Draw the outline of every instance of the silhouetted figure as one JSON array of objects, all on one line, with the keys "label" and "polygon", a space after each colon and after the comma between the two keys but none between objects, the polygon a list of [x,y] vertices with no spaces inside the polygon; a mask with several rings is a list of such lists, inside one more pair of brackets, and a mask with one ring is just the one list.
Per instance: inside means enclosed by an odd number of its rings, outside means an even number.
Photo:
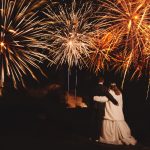
[{"label": "silhouetted figure", "polygon": [[92,98],[92,113],[90,125],[90,135],[91,137],[89,138],[95,141],[97,141],[99,138],[100,134],[100,130],[102,123],[102,121],[104,114],[105,103],[100,103],[96,101],[93,100],[93,97],[96,96],[105,96],[112,102],[116,105],[118,105],[118,103],[114,97],[109,93],[108,89],[104,84],[104,79],[101,77],[100,76],[98,83],[98,85],[93,89]]}]

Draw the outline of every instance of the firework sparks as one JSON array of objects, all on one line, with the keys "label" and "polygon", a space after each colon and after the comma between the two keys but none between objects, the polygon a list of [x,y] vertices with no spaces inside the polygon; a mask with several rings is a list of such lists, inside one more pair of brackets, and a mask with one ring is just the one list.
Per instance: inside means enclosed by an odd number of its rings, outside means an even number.
[{"label": "firework sparks", "polygon": [[[18,1],[16,0],[1,0],[0,5],[0,18],[1,22],[0,23],[0,60],[1,62],[0,69],[1,76],[0,80],[0,84],[3,88],[5,81],[5,77],[7,76],[11,79],[12,79],[14,87],[17,87],[17,83],[20,82],[24,87],[23,75],[30,74],[33,78],[37,80],[37,79],[31,68],[33,68],[33,67],[38,69],[43,73],[38,64],[42,62],[40,61],[45,57],[42,53],[37,51],[42,49],[45,48],[45,44],[40,38],[42,32],[42,28],[40,25],[41,20],[38,17],[37,12],[32,12],[30,11],[32,2],[27,3],[27,1],[23,0]],[[35,6],[39,6],[38,4]]]},{"label": "firework sparks", "polygon": [[[101,70],[105,70],[107,67],[108,69],[108,67],[110,63],[111,57],[110,53],[119,45],[120,41],[118,41],[117,41],[115,36],[117,35],[111,31],[107,32],[106,30],[97,30],[97,33],[94,33],[94,35],[92,39],[91,39],[93,43],[93,50],[90,54],[90,58],[89,65],[92,70],[96,73],[97,73]],[[117,39],[119,40],[119,38]]]},{"label": "firework sparks", "polygon": [[[94,22],[90,20],[90,16],[92,18],[93,13],[92,4],[90,3],[77,4],[79,5],[78,7],[75,1],[76,0],[74,0],[71,5],[72,6],[64,5],[60,6],[60,4],[57,8],[57,12],[50,4],[43,13],[47,16],[48,20],[46,23],[48,26],[47,30],[49,31],[47,40],[50,46],[51,47],[52,47],[49,53],[52,58],[57,65],[68,64],[68,68],[70,68],[75,65],[80,67],[88,65],[87,64],[86,59],[89,58],[89,54],[93,45],[90,38],[94,31],[93,28],[95,24]],[[80,9],[79,6],[83,6]]]},{"label": "firework sparks", "polygon": [[[123,71],[124,73],[124,80],[127,73],[130,69],[134,70],[132,77],[132,78],[135,76],[139,77],[144,73],[148,74],[149,72],[149,66],[150,46],[149,48],[150,42],[150,18],[149,20],[150,12],[150,5],[149,1],[137,0],[138,1],[130,0],[114,0],[113,2],[108,0],[104,0],[106,1],[101,2],[101,11],[99,16],[99,27],[102,28],[106,29],[108,31],[113,31],[116,35],[116,41],[121,41],[117,49],[116,50],[117,52],[114,51],[115,56],[117,59],[114,59],[116,63],[115,68],[117,65],[118,69]],[[120,63],[117,62],[119,58]],[[124,55],[122,58],[122,54]],[[118,66],[120,64],[120,67]]]}]

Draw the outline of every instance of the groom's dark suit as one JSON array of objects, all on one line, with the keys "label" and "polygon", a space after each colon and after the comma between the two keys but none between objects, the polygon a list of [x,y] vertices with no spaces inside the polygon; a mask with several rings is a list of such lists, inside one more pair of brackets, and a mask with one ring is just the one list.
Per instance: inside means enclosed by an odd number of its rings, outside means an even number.
[{"label": "groom's dark suit", "polygon": [[106,103],[102,103],[94,101],[93,98],[95,96],[105,96],[116,105],[118,105],[118,103],[113,96],[109,93],[108,89],[105,85],[101,84],[98,84],[94,90],[93,89],[92,96],[93,94],[92,98],[93,102],[92,108],[91,129],[91,135],[94,140],[99,139],[100,135],[100,131],[102,126],[102,120],[104,116],[105,104]]}]

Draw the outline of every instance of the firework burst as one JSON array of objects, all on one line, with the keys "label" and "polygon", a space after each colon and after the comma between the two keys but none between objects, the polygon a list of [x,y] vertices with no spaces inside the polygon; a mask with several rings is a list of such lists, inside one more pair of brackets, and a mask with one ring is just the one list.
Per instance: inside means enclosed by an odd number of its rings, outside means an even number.
[{"label": "firework burst", "polygon": [[[73,66],[79,66],[80,68],[84,66],[88,66],[86,61],[90,56],[91,49],[93,48],[93,42],[91,42],[91,37],[94,33],[95,31],[94,27],[96,23],[95,24],[92,18],[93,18],[93,13],[92,4],[90,3],[86,3],[78,4],[78,6],[75,0],[74,0],[71,5],[72,6],[65,5],[67,4],[61,5],[54,9],[53,6],[49,5],[43,13],[47,16],[47,20],[46,25],[47,23],[48,36],[47,40],[50,46],[49,56],[53,58],[52,59],[58,66],[64,64],[68,64],[68,68],[70,68]],[[81,6],[80,8],[78,7]]]},{"label": "firework burst", "polygon": [[45,48],[45,44],[41,39],[40,41],[40,37],[42,33],[42,26],[40,25],[41,21],[38,17],[37,12],[33,11],[37,6],[38,8],[41,3],[36,3],[32,9],[32,1],[30,2],[25,1],[27,0],[20,0],[18,3],[18,0],[1,0],[0,5],[0,21],[1,19],[0,26],[0,72],[0,84],[3,88],[4,85],[6,76],[7,76],[11,79],[12,79],[14,87],[17,87],[17,83],[20,82],[24,87],[23,75],[30,74],[33,78],[37,80],[37,79],[31,68],[36,68],[40,70],[42,72],[38,64],[42,62],[40,61],[45,57],[41,52],[37,51],[42,49]]},{"label": "firework burst", "polygon": [[106,0],[102,2],[101,3],[100,12],[98,17],[100,22],[99,27],[115,33],[116,35],[116,41],[121,41],[117,49],[114,50],[115,58],[115,67],[116,67],[123,72],[124,72],[124,79],[131,67],[133,71],[132,79],[135,76],[139,77],[144,73],[149,74],[149,61],[150,51],[149,47],[150,43],[150,18],[149,20],[150,12],[150,2],[145,0],[146,1],[140,0],[116,0],[112,1]]},{"label": "firework burst", "polygon": [[119,37],[116,41],[116,34],[111,31],[107,32],[106,30],[97,30],[97,33],[94,33],[94,35],[91,39],[91,42],[93,42],[93,51],[90,53],[89,66],[91,69],[92,70],[96,73],[97,73],[101,70],[103,70],[107,69],[110,63],[111,59],[111,55],[110,55],[113,50],[119,45],[120,41],[118,41],[119,39]]}]

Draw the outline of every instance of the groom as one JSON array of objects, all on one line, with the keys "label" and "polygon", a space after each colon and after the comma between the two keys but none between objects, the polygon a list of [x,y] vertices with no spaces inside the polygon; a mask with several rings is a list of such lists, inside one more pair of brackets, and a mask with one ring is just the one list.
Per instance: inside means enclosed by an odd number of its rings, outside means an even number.
[{"label": "groom", "polygon": [[[100,130],[102,125],[102,121],[104,114],[105,103],[101,103],[93,100],[92,112],[91,125],[91,136],[90,140],[93,140],[98,142],[98,140],[100,136]],[[95,96],[106,96],[113,104],[118,105],[118,103],[114,97],[109,93],[108,89],[104,84],[104,80],[101,76],[98,81],[98,84],[94,90],[92,95],[93,95],[92,99]]]}]

